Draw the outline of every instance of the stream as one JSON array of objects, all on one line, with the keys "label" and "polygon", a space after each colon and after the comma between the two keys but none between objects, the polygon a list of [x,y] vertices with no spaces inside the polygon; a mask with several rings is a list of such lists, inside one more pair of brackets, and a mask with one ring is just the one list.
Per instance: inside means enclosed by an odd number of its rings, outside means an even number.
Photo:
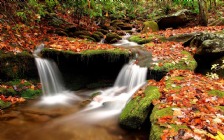
[{"label": "stream", "polygon": [[[118,123],[118,117],[125,105],[133,94],[143,85],[145,84],[147,73],[147,68],[145,67],[151,58],[151,54],[146,53],[142,50],[134,48],[139,45],[132,42],[128,42],[127,38],[129,35],[128,34],[114,46],[131,47],[136,50],[136,57],[140,59],[144,62],[144,66],[135,65],[138,63],[138,59],[130,61],[129,63],[123,66],[115,82],[113,87],[110,87],[93,91],[79,90],[81,91],[70,91],[66,89],[64,85],[58,69],[56,63],[51,60],[40,58],[38,54],[44,46],[43,44],[36,50],[34,52],[35,59],[41,82],[43,95],[37,99],[29,100],[22,104],[13,106],[3,111],[5,112],[0,117],[0,139],[3,140],[61,140],[134,140],[144,140],[148,139],[149,130],[145,129],[142,130],[128,131],[121,128]],[[101,93],[93,97],[92,98],[93,93]]]},{"label": "stream", "polygon": [[[36,106],[40,99],[36,99],[34,100],[30,100],[20,105],[17,105],[8,109],[4,110],[4,114],[0,118],[0,139],[3,140],[59,140],[122,140],[144,140],[148,139],[148,132],[142,130],[140,131],[127,131],[119,127],[118,123],[117,116],[112,117],[104,120],[93,122],[83,121],[79,118],[74,116],[74,114],[81,110],[84,102],[74,102],[69,105],[63,105],[41,106]],[[88,99],[86,95],[93,91],[77,91],[76,94],[82,96],[87,99]],[[91,116],[88,117],[91,119]]]}]

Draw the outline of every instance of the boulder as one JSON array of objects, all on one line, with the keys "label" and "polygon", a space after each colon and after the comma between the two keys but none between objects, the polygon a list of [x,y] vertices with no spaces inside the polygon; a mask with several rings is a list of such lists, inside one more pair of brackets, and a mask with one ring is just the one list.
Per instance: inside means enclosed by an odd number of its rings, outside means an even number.
[{"label": "boulder", "polygon": [[203,41],[201,45],[198,48],[196,52],[197,55],[204,55],[209,56],[207,55],[212,56],[210,55],[219,56],[224,56],[224,40],[218,39],[214,39],[210,40],[211,39]]},{"label": "boulder", "polygon": [[224,67],[222,67],[224,64],[224,57],[222,57],[212,62],[211,65],[218,64],[218,68],[219,67],[216,71],[215,69],[215,74],[216,72],[219,76],[220,77],[224,77]]},{"label": "boulder", "polygon": [[195,47],[197,48],[196,55],[195,53],[194,57],[199,64],[200,62],[200,65],[208,65],[208,67],[211,63],[212,62],[220,58],[224,55],[224,35],[221,31],[220,33],[200,33],[196,35],[187,41],[183,44],[184,46]]},{"label": "boulder", "polygon": [[143,23],[143,27],[142,31],[143,33],[152,32],[150,31],[154,32],[159,30],[159,28],[158,24],[154,21],[147,21]]},{"label": "boulder", "polygon": [[116,43],[117,41],[122,39],[118,34],[114,33],[108,33],[106,36],[105,41],[108,43]]},{"label": "boulder", "polygon": [[145,121],[150,111],[150,107],[153,100],[155,99],[159,99],[160,97],[160,93],[158,88],[154,86],[148,86],[144,91],[142,94],[144,96],[138,96],[130,100],[122,111],[122,112],[119,117],[119,124],[123,127],[129,129],[139,129]]},{"label": "boulder", "polygon": [[159,29],[174,28],[185,26],[188,23],[193,19],[193,13],[190,11],[186,9],[182,9],[184,10],[181,10],[173,14],[165,16],[158,18],[157,22],[159,27]]}]

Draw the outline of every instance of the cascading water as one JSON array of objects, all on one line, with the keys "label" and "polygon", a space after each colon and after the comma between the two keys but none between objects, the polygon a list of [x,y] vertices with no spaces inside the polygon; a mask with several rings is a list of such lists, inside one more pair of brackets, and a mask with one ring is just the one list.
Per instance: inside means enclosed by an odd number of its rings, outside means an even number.
[{"label": "cascading water", "polygon": [[115,43],[111,45],[122,47],[133,47],[140,46],[138,43],[129,41],[128,38],[130,38],[131,35],[128,33],[126,33],[126,35],[122,37],[122,40],[120,40],[116,43]]},{"label": "cascading water", "polygon": [[64,87],[61,76],[60,72],[56,64],[53,60],[43,59],[45,58],[40,58],[39,55],[41,51],[44,47],[44,44],[39,45],[33,54],[35,56],[35,60],[39,75],[42,87],[42,92],[44,96],[43,97],[40,103],[41,104],[54,104],[58,103],[63,104],[67,104],[67,100],[78,100],[80,99],[78,96],[74,95]]},{"label": "cascading water", "polygon": [[141,86],[145,84],[147,75],[147,68],[145,67],[141,67],[135,64],[135,61],[131,61],[130,63],[125,65],[121,70],[115,82],[114,86],[106,90],[100,91],[102,93],[94,98],[92,102],[84,109],[80,111],[77,115],[77,117],[81,118],[87,122],[96,122],[103,119],[117,115],[121,112],[127,102],[130,98]]}]

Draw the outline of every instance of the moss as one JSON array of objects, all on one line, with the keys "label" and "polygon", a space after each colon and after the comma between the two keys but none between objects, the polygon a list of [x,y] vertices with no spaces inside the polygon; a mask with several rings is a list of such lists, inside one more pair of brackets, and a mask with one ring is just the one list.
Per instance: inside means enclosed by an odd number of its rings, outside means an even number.
[{"label": "moss", "polygon": [[161,109],[157,108],[159,107],[159,104],[154,107],[150,116],[150,120],[153,124],[154,123],[156,122],[158,118],[165,116],[173,115],[173,111],[172,108],[174,107],[170,107]]},{"label": "moss", "polygon": [[154,21],[147,21],[142,24],[144,24],[143,33],[148,33],[146,32],[153,31],[154,32],[159,30],[159,28],[158,24]]},{"label": "moss", "polygon": [[176,76],[178,77],[170,77],[166,82],[166,89],[170,89],[175,90],[181,89],[181,86],[177,86],[176,84],[174,87],[174,82],[173,84],[174,80],[181,80],[185,78],[178,76],[180,77]]},{"label": "moss", "polygon": [[129,50],[114,49],[112,50],[88,50],[81,52],[81,55],[86,56],[90,56],[100,54],[104,54],[107,55],[105,54],[114,55],[126,55],[127,56],[131,54],[127,51]]},{"label": "moss", "polygon": [[8,107],[12,104],[9,102],[5,102],[1,100],[0,101],[0,109],[3,109]]},{"label": "moss", "polygon": [[167,71],[167,72],[171,70],[177,69],[188,70],[193,70],[191,71],[195,70],[196,66],[197,68],[197,63],[194,59],[192,55],[188,52],[186,51],[182,51],[182,54],[186,55],[188,57],[181,59],[178,63],[166,62],[162,64],[164,65],[160,66],[154,66],[153,70],[162,71]]},{"label": "moss", "polygon": [[104,34],[98,31],[95,31],[97,32],[92,33],[97,35],[101,38],[105,37],[104,36]]},{"label": "moss", "polygon": [[5,79],[3,80],[8,80],[12,79],[37,77],[37,72],[33,56],[27,52],[23,52],[21,53],[16,54],[10,53],[4,53],[0,55],[0,68],[1,66],[0,73],[0,78]]},{"label": "moss", "polygon": [[131,129],[138,129],[143,123],[147,117],[147,116],[150,111],[150,107],[152,100],[157,99],[159,99],[160,95],[160,93],[157,87],[153,86],[148,86],[144,92],[145,96],[146,97],[137,97],[132,99],[128,102],[126,106],[123,110],[119,118],[119,123],[124,127]]},{"label": "moss", "polygon": [[32,99],[40,95],[41,94],[41,90],[38,90],[28,89],[26,90],[21,92],[21,97],[29,99]]},{"label": "moss", "polygon": [[224,97],[224,91],[216,90],[210,90],[209,93],[210,95],[214,95],[222,98]]},{"label": "moss", "polygon": [[164,129],[166,129],[156,124],[152,124],[150,132],[149,140],[161,140],[161,136],[163,132]]},{"label": "moss", "polygon": [[130,37],[129,40],[130,41],[135,42],[139,44],[145,44],[151,42],[153,38],[141,38],[141,37],[137,35],[134,35]]},{"label": "moss", "polygon": [[218,110],[219,109],[224,112],[224,106],[218,106]]}]

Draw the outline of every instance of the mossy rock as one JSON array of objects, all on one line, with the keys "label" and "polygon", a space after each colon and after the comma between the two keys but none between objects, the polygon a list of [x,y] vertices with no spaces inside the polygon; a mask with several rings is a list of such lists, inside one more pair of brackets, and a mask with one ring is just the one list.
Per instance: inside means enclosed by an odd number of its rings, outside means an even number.
[{"label": "mossy rock", "polygon": [[21,52],[23,53],[12,54],[14,53],[2,53],[0,56],[0,79],[5,80],[17,79],[22,78],[37,78],[38,76],[36,67],[35,63],[34,58],[30,53],[26,52]]},{"label": "mossy rock", "polygon": [[7,107],[11,106],[11,103],[9,102],[5,102],[1,100],[0,101],[0,109],[9,108]]},{"label": "mossy rock", "polygon": [[145,89],[144,93],[145,97],[137,97],[130,100],[122,111],[121,115],[119,117],[119,124],[124,127],[130,129],[136,129],[140,128],[146,119],[150,111],[151,102],[155,99],[159,99],[161,95],[158,88],[154,86],[149,86]]},{"label": "mossy rock", "polygon": [[150,42],[154,40],[155,39],[157,39],[161,41],[166,41],[165,37],[157,35],[151,35],[147,37],[143,38],[142,39],[141,35],[134,35],[130,37],[129,40],[130,41],[135,42],[139,44],[145,44]]},{"label": "mossy rock", "polygon": [[79,38],[86,39],[90,41],[92,41],[96,42],[96,41],[93,37],[84,35],[80,35]]},{"label": "mossy rock", "polygon": [[197,63],[193,57],[190,53],[186,51],[182,51],[182,55],[183,54],[187,56],[183,58],[177,63],[173,61],[169,62],[161,62],[162,64],[162,66],[155,65],[153,68],[153,70],[160,71],[164,71],[169,72],[170,70],[179,69],[186,70],[190,70],[194,71],[197,66]]},{"label": "mossy rock", "polygon": [[105,41],[108,43],[115,43],[117,41],[122,39],[118,34],[114,33],[108,33],[106,36]]},{"label": "mossy rock", "polygon": [[102,29],[98,29],[97,31],[105,35],[108,33],[110,32],[107,30]]},{"label": "mossy rock", "polygon": [[[163,134],[163,130],[167,129],[167,126],[168,124],[165,124],[161,125],[157,124],[158,117],[159,118],[166,116],[172,116],[173,114],[173,110],[171,109],[175,107],[169,107],[161,109],[157,108],[159,107],[159,104],[157,104],[153,109],[151,114],[150,116],[151,128],[150,133],[149,140],[161,140],[161,135]],[[190,129],[185,125],[181,125],[169,124],[169,125],[169,129],[174,129],[175,132],[177,132],[181,129]]]},{"label": "mossy rock", "polygon": [[143,27],[142,32],[144,33],[151,32],[149,31],[155,32],[159,30],[159,28],[158,24],[154,21],[147,21],[143,23]]},{"label": "mossy rock", "polygon": [[76,31],[73,33],[73,37],[87,36],[91,36],[90,32],[88,31]]},{"label": "mossy rock", "polygon": [[92,34],[95,34],[99,36],[101,38],[105,37],[104,36],[104,34],[98,31],[96,31]]}]

